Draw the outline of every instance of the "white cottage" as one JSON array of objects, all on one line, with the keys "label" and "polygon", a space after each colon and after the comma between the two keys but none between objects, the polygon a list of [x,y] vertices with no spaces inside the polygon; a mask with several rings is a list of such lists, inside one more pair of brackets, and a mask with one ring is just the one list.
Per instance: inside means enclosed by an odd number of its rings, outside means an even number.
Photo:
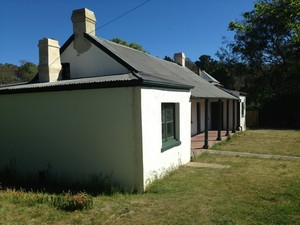
[{"label": "white cottage", "polygon": [[60,49],[57,40],[43,38],[39,43],[39,73],[33,81],[24,84],[0,88],[0,102],[1,106],[0,117],[1,130],[0,131],[1,149],[0,168],[6,168],[13,162],[15,171],[24,176],[28,175],[44,180],[45,174],[72,180],[87,182],[93,176],[99,174],[110,176],[112,183],[130,189],[141,191],[154,179],[173,169],[190,161],[191,133],[191,99],[202,101],[216,99],[226,99],[234,101],[238,98],[219,89],[202,79],[196,74],[184,67],[183,55],[179,54],[179,64],[168,62],[144,53],[95,36],[95,17],[93,12],[87,9],[74,10],[72,16],[73,34]]},{"label": "white cottage", "polygon": [[[232,132],[246,130],[246,93],[241,92],[224,88],[224,86],[217,80],[205,71],[200,69],[199,70],[199,76],[210,83],[222,90],[237,98],[235,99],[229,99],[221,98],[217,100],[213,99],[209,101],[208,112],[209,117],[208,120],[208,130],[218,130],[219,126],[218,122],[220,121],[220,126],[221,130],[234,131]],[[204,131],[204,126],[202,120],[204,121],[204,113],[201,114],[201,110],[204,106],[204,100],[200,101],[192,101],[192,121],[197,121],[196,123],[192,123],[192,135],[200,133]],[[221,118],[219,120],[220,114]]]}]

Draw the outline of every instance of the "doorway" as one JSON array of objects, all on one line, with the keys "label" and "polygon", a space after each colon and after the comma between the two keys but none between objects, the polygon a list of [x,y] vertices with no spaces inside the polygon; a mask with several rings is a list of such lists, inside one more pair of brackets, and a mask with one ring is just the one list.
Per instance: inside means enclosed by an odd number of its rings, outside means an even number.
[{"label": "doorway", "polygon": [[219,102],[211,102],[211,130],[218,130],[218,125],[219,119],[222,119],[221,120],[221,129],[223,129],[223,102],[221,102],[221,118],[220,118],[219,117]]}]

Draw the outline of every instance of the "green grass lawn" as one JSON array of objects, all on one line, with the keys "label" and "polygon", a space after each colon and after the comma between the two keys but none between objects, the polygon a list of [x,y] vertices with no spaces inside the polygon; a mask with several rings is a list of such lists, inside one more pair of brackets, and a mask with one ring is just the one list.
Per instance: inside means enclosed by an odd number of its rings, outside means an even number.
[{"label": "green grass lawn", "polygon": [[235,151],[255,153],[272,154],[279,155],[296,156],[300,156],[300,130],[245,130],[247,131],[237,133],[228,141],[217,144],[212,147],[212,149],[228,151]]},{"label": "green grass lawn", "polygon": [[[184,166],[168,175],[164,178],[153,183],[145,194],[124,194],[116,193],[110,196],[101,196],[93,197],[93,205],[92,209],[69,212],[57,209],[46,200],[52,196],[46,194],[26,193],[14,193],[4,190],[0,191],[0,224],[135,224],[168,224],[172,225],[179,224],[214,224],[219,225],[262,224],[295,225],[300,224],[300,161],[284,161],[268,159],[256,159],[203,154],[196,159],[200,162],[213,163],[232,166],[226,169],[196,168]],[[244,136],[232,139],[232,143],[243,140]],[[45,201],[38,200],[40,196]]]}]

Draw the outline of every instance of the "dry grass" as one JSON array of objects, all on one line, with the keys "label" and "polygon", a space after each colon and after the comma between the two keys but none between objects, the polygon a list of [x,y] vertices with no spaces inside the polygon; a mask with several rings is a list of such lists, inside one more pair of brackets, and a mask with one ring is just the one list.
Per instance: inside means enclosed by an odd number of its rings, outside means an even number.
[{"label": "dry grass", "polygon": [[[59,210],[43,201],[33,201],[29,205],[13,200],[11,193],[4,190],[0,191],[0,224],[102,224],[153,224],[157,225],[162,224],[166,225],[185,224],[225,225],[262,224],[295,225],[300,224],[300,164],[296,161],[287,161],[231,157],[216,155],[209,155],[203,154],[197,160],[204,163],[215,163],[232,166],[228,169],[222,169],[182,167],[176,171],[172,172],[163,179],[154,182],[145,194],[124,194],[116,193],[110,196],[101,196],[93,197],[93,209],[70,212]],[[26,195],[35,195],[35,193],[25,193],[21,194],[26,199],[35,199],[34,197],[26,197]],[[245,136],[233,139],[232,143],[241,141]],[[40,194],[35,198],[45,199]]]},{"label": "dry grass", "polygon": [[296,156],[300,156],[300,130],[245,130],[247,131],[237,133],[232,137],[230,141],[223,142],[219,144],[213,146],[212,149],[228,151],[235,151],[255,153],[272,154],[279,155]]},{"label": "dry grass", "polygon": [[[299,162],[255,159],[209,155],[202,155],[197,160],[208,163],[216,163],[232,166],[227,169],[195,168],[183,167],[164,178],[153,183],[146,194],[122,194],[116,193],[111,196],[99,196],[93,198],[93,208],[88,210],[82,210],[71,212],[65,212],[42,202],[28,205],[12,201],[11,193],[4,191],[0,192],[0,224],[281,224],[300,224],[300,169]],[[28,193],[29,196],[35,193]]]}]

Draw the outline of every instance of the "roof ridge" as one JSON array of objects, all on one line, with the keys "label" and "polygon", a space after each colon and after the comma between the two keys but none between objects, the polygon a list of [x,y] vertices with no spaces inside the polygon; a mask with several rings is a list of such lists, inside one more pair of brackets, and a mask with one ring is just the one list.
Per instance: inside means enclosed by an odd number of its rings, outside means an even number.
[{"label": "roof ridge", "polygon": [[[104,38],[89,34],[90,36],[94,36],[96,38],[101,40],[105,42],[109,42],[111,44],[116,45],[120,47],[125,48],[131,51],[134,51],[140,54],[143,54],[156,60],[158,60],[164,63],[166,63],[172,65],[176,65],[181,67],[183,66],[181,66],[175,62],[168,61],[164,59],[160,58],[157,56],[152,55],[149,53],[138,50],[125,45],[120,44]],[[186,67],[182,67],[185,68],[189,70],[194,73],[193,71]],[[197,75],[196,72],[195,74]]]}]

